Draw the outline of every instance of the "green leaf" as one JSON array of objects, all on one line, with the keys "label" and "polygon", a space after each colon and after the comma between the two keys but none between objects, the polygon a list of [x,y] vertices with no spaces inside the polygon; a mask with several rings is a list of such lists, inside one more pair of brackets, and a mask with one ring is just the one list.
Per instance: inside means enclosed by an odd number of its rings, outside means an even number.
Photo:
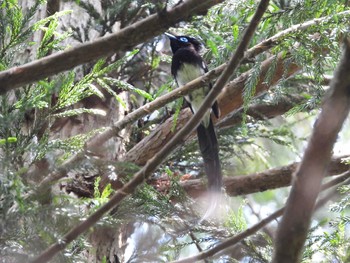
[{"label": "green leaf", "polygon": [[217,44],[213,41],[210,39],[208,39],[206,45],[207,43],[207,45],[211,50],[213,52],[214,56],[218,56],[218,51]]},{"label": "green leaf", "polygon": [[161,57],[159,56],[155,56],[152,60],[151,69],[153,70],[157,68],[158,68],[159,64],[161,60]]},{"label": "green leaf", "polygon": [[239,28],[237,24],[236,24],[232,26],[232,33],[233,37],[235,40],[239,39]]},{"label": "green leaf", "polygon": [[110,183],[109,183],[104,189],[101,196],[102,199],[108,199],[111,194],[113,193],[113,189]]},{"label": "green leaf", "polygon": [[99,189],[99,185],[101,180],[101,177],[97,177],[94,182],[94,198],[98,199],[98,198],[102,197],[101,196]]},{"label": "green leaf", "polygon": [[106,62],[105,63],[105,59],[101,59],[99,60],[98,60],[96,64],[94,66],[92,70],[92,73],[96,74],[100,72],[102,70],[103,66]]},{"label": "green leaf", "polygon": [[15,137],[9,137],[5,139],[0,139],[0,145],[3,145],[7,143],[15,143],[17,142],[17,138]]},{"label": "green leaf", "polygon": [[97,83],[108,92],[121,104],[123,108],[127,108],[127,106],[126,104],[120,96],[112,89],[108,83],[107,84],[106,78],[102,78],[104,79],[97,79]]},{"label": "green leaf", "polygon": [[54,15],[47,17],[35,23],[34,24],[32,27],[33,30],[36,31],[40,29],[53,20],[57,20],[60,17],[69,14],[73,12],[72,10],[65,10],[57,12]]},{"label": "green leaf", "polygon": [[145,91],[140,89],[136,88],[130,84],[124,81],[119,80],[107,77],[106,77],[102,79],[105,83],[109,83],[109,85],[113,85],[121,89],[122,89],[135,92],[136,93],[141,96],[150,101],[154,100],[153,99],[152,95]]}]

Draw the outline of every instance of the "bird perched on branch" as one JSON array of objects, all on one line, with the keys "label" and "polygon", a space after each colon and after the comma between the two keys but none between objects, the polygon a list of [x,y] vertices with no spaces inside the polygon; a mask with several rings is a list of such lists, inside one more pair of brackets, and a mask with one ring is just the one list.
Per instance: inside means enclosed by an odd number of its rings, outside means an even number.
[{"label": "bird perched on branch", "polygon": [[[170,44],[173,55],[172,59],[171,72],[178,86],[182,86],[195,79],[205,74],[208,70],[206,64],[199,53],[202,47],[201,43],[195,38],[187,36],[177,36],[167,33],[165,33],[170,40]],[[211,116],[211,110],[208,110],[205,114],[201,122],[197,128],[197,133],[199,146],[204,162],[205,172],[208,179],[208,189],[214,191],[221,191],[222,181],[221,167],[219,159],[219,150],[218,143]],[[200,88],[197,89],[185,96],[185,98],[193,113],[196,113],[202,104],[205,98],[212,86],[211,84],[207,84]],[[219,116],[219,109],[216,101],[212,106],[212,110],[217,119]]]}]

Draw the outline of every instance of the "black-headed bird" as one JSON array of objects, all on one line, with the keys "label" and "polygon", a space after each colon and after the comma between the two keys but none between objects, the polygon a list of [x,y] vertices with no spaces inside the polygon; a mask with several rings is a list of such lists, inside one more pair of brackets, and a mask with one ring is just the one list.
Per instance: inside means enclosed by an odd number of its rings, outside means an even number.
[{"label": "black-headed bird", "polygon": [[[172,59],[171,72],[178,86],[182,86],[195,79],[205,74],[208,70],[207,66],[199,53],[203,45],[195,38],[187,36],[175,36],[169,33],[165,33],[170,40],[170,44],[173,55]],[[218,143],[211,115],[211,110],[208,110],[205,114],[201,122],[197,128],[197,133],[200,150],[203,158],[205,171],[208,179],[208,189],[214,191],[221,191],[222,181],[221,167],[219,159],[219,150]],[[193,113],[197,112],[209,91],[212,87],[211,83],[209,83],[200,88],[193,91],[184,97],[185,98]],[[219,109],[216,101],[212,106],[212,110],[217,119],[219,117]]]}]

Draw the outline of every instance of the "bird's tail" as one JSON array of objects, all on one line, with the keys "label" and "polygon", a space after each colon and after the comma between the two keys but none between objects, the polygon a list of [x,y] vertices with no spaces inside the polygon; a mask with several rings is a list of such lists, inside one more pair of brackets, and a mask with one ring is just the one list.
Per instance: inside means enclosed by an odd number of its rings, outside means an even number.
[{"label": "bird's tail", "polygon": [[219,150],[218,143],[212,120],[210,117],[210,121],[208,127],[205,127],[202,123],[198,126],[197,131],[198,138],[200,150],[204,161],[205,172],[207,176],[208,180],[208,189],[211,191],[220,192],[222,185],[222,180],[221,167],[219,159]]}]

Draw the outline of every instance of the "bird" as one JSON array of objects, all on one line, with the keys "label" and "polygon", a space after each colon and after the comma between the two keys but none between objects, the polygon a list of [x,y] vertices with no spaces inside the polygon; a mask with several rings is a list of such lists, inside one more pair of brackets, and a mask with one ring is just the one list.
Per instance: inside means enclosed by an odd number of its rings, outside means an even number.
[{"label": "bird", "polygon": [[[168,33],[164,33],[170,39],[170,45],[173,55],[171,65],[171,72],[178,86],[182,86],[195,79],[205,74],[208,70],[207,65],[199,53],[202,48],[202,44],[196,38],[184,35],[178,36]],[[204,168],[208,181],[208,190],[220,193],[222,185],[222,177],[221,166],[219,158],[219,149],[218,142],[212,119],[211,110],[218,119],[220,114],[217,101],[215,101],[210,109],[205,114],[197,128],[197,134],[199,147],[204,163]],[[200,88],[193,91],[186,95],[185,99],[189,105],[192,112],[196,113],[199,109],[212,86],[211,82]]]}]

